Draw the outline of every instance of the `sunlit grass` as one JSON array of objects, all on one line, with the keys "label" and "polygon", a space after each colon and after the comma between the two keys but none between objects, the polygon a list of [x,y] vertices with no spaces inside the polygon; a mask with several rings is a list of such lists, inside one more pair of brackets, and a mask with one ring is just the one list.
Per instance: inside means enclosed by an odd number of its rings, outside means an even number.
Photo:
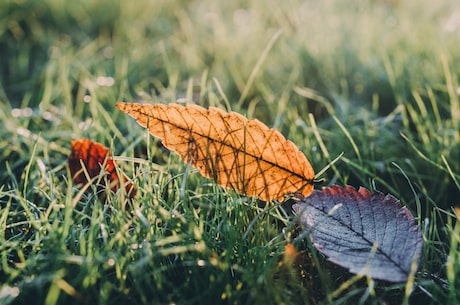
[{"label": "sunlit grass", "polygon": [[[44,303],[48,305],[69,303],[114,304],[205,304],[209,303],[290,304],[397,304],[401,303],[456,304],[460,302],[459,226],[453,206],[460,206],[460,150],[459,61],[460,9],[455,1],[366,1],[357,3],[304,1],[199,2],[159,1],[84,1],[64,3],[57,0],[35,1],[4,1],[0,5],[0,191],[0,304]],[[289,203],[265,203],[222,189],[164,150],[153,137],[114,107],[117,101],[173,102],[177,100],[236,111],[279,130],[305,153],[317,172],[330,165],[324,176],[329,184],[349,184],[392,193],[413,213],[422,229],[425,246],[422,263],[412,285],[392,284],[356,277],[325,260],[301,234],[293,219]],[[107,206],[98,201],[97,189],[89,185],[87,193],[71,184],[66,164],[71,140],[86,137],[113,149],[119,168],[138,185],[138,194],[129,211],[124,210],[127,203],[123,190],[109,194]],[[300,252],[294,265],[287,264],[283,252],[287,242],[293,243]]]}]

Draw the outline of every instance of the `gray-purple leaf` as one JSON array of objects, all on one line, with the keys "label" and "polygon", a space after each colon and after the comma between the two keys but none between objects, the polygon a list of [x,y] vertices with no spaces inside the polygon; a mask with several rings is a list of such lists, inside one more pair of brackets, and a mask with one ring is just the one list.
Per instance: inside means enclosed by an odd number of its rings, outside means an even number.
[{"label": "gray-purple leaf", "polygon": [[295,214],[299,215],[302,228],[310,233],[315,247],[331,261],[343,267],[348,268],[350,272],[363,274],[373,278],[393,282],[401,282],[406,281],[411,271],[413,263],[419,265],[421,259],[423,247],[423,241],[420,228],[407,208],[401,206],[398,199],[389,194],[385,195],[380,192],[373,193],[362,187],[357,190],[350,186],[341,187],[334,185],[329,188],[314,191],[311,195],[293,206]]}]

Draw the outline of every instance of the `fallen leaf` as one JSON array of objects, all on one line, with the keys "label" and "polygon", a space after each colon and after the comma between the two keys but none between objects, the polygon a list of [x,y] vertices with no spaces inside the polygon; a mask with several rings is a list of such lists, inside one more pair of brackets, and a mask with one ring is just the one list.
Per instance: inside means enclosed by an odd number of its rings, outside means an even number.
[{"label": "fallen leaf", "polygon": [[304,230],[310,232],[315,247],[331,261],[350,270],[350,272],[363,274],[373,278],[393,282],[405,282],[410,274],[413,262],[419,265],[423,248],[423,241],[420,228],[407,208],[403,207],[395,197],[378,192],[373,193],[362,187],[357,190],[350,186],[342,187],[334,185],[329,188],[325,188],[321,191],[317,190],[299,203],[293,205],[294,212],[300,216],[300,222]]},{"label": "fallen leaf", "polygon": [[284,248],[283,258],[282,260],[285,265],[292,265],[294,261],[295,261],[299,254],[299,253],[295,247],[292,243],[286,243],[285,247]]},{"label": "fallen leaf", "polygon": [[183,106],[176,104],[165,105],[161,104],[149,105],[133,103],[118,103],[117,108],[131,116],[142,126],[147,128],[151,134],[161,139],[166,147],[178,153],[186,163],[190,162],[193,166],[198,167],[203,176],[214,179],[217,183],[225,187],[237,190],[241,195],[257,196],[263,201],[282,200],[285,194],[294,193],[300,193],[306,197],[312,192],[313,188],[314,171],[303,153],[299,151],[295,144],[285,139],[283,135],[277,131],[269,128],[257,119],[248,120],[243,116],[235,112],[227,113],[217,108],[206,109],[196,105]]},{"label": "fallen leaf", "polygon": [[[75,140],[71,142],[71,153],[68,159],[69,168],[71,173],[71,176],[75,184],[79,184],[98,183],[98,188],[109,188],[115,192],[120,188],[120,180],[115,167],[115,162],[112,158],[112,154],[109,152],[108,148],[99,143],[86,139],[79,140]],[[134,198],[136,191],[136,187],[130,182],[129,182],[127,177],[123,177],[125,189],[130,199]]]}]

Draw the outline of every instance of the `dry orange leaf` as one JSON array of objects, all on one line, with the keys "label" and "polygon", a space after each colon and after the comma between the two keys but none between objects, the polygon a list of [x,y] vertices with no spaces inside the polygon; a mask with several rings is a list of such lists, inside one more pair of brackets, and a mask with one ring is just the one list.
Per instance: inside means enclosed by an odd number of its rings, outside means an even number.
[{"label": "dry orange leaf", "polygon": [[269,128],[257,119],[248,120],[240,114],[233,112],[227,113],[217,108],[206,109],[196,105],[183,106],[176,104],[165,105],[161,104],[150,105],[134,103],[117,103],[117,108],[131,116],[142,126],[147,128],[151,134],[161,139],[166,147],[177,152],[185,162],[189,162],[194,166],[199,168],[201,174],[206,177],[213,178],[219,184],[225,187],[234,189],[244,195],[257,196],[262,200],[269,201],[277,199],[281,201],[286,193],[301,193],[305,198],[313,191],[313,185],[314,171],[303,153],[299,151],[295,144],[285,139],[283,135],[277,131]]},{"label": "dry orange leaf", "polygon": [[[116,171],[115,162],[112,158],[108,148],[99,143],[86,139],[79,140],[71,141],[71,153],[68,159],[69,166],[72,178],[75,184],[89,184],[88,177],[93,184],[94,178],[99,177],[101,173],[106,174],[105,178],[100,179],[99,186],[105,187],[109,187],[112,191],[116,191],[120,186],[120,179]],[[131,199],[136,195],[136,187],[128,181],[127,177],[123,177],[126,191]],[[105,166],[102,172],[102,166]],[[107,182],[110,185],[106,185]]]}]

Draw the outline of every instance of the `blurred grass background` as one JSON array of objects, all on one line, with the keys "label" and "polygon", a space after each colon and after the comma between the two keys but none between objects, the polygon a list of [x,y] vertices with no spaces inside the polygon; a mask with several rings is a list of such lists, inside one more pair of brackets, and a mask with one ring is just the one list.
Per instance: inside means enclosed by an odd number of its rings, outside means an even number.
[{"label": "blurred grass background", "polygon": [[[220,303],[315,304],[373,304],[392,303],[458,304],[460,300],[459,226],[452,208],[460,205],[460,59],[460,4],[454,0],[431,1],[369,0],[354,3],[339,1],[146,1],[113,1],[5,0],[0,3],[0,172],[0,304],[40,303],[143,304],[167,303],[186,304]],[[296,231],[285,205],[263,204],[221,189],[187,168],[155,144],[155,140],[114,107],[117,101],[173,102],[178,99],[240,112],[278,129],[305,153],[317,172],[343,152],[344,156],[324,174],[328,183],[349,184],[392,193],[411,210],[422,227],[426,244],[423,261],[412,291],[405,291],[406,286],[362,280],[353,282],[347,272],[320,258],[307,242],[295,239]],[[133,214],[122,211],[123,194],[112,194],[112,206],[102,206],[94,193],[81,194],[70,182],[66,165],[71,140],[84,137],[103,143],[131,161],[119,162],[121,169],[136,180],[139,190]],[[285,242],[294,242],[303,257],[292,269],[282,262]],[[153,161],[140,162],[132,157]]]}]

